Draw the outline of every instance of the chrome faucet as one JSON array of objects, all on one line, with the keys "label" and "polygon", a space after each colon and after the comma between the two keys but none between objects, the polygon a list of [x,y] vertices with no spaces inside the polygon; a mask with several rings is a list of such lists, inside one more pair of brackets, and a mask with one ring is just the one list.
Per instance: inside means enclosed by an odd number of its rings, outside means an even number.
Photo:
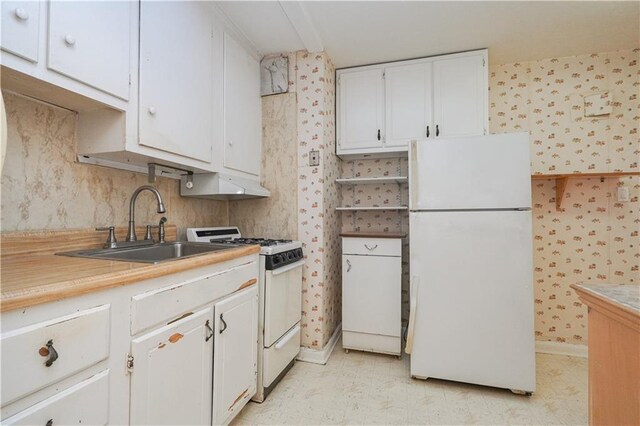
[{"label": "chrome faucet", "polygon": [[129,222],[128,231],[126,239],[126,242],[137,241],[137,237],[135,231],[135,221],[134,216],[135,204],[138,194],[143,191],[147,190],[153,193],[156,197],[158,203],[157,212],[160,213],[165,213],[166,211],[161,195],[157,189],[152,186],[147,185],[143,185],[135,190],[131,196],[129,214]]}]

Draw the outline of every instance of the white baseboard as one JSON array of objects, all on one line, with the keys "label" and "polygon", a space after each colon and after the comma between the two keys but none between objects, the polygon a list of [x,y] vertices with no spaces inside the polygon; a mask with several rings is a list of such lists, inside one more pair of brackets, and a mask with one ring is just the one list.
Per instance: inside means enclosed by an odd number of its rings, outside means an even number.
[{"label": "white baseboard", "polygon": [[588,357],[588,347],[585,345],[581,345],[548,341],[535,341],[536,352],[541,353],[572,356],[586,358]]},{"label": "white baseboard", "polygon": [[300,351],[296,359],[299,361],[308,362],[322,365],[326,364],[341,335],[341,324],[339,324],[328,342],[323,349],[319,350],[301,347]]}]

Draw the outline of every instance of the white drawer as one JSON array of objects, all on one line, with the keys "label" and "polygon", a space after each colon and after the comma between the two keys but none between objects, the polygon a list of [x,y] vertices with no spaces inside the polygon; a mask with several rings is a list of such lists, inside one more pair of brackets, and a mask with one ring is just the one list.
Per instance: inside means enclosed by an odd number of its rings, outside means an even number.
[{"label": "white drawer", "polygon": [[[85,369],[107,358],[109,353],[110,331],[110,304],[97,307],[3,333],[0,339],[2,358],[2,387],[1,406],[5,405]],[[53,359],[54,350],[58,357],[47,367],[47,362]],[[46,347],[51,341],[51,348]]]},{"label": "white drawer", "polygon": [[171,285],[134,296],[131,301],[131,334],[135,335],[141,331],[158,324],[173,320],[196,308],[223,296],[253,284],[257,282],[258,267],[256,262],[252,262],[230,269],[224,270],[210,276]]},{"label": "white drawer", "polygon": [[298,324],[290,330],[270,347],[264,349],[263,368],[263,387],[269,387],[282,371],[297,355],[300,349],[300,324]]},{"label": "white drawer", "polygon": [[402,250],[401,238],[357,238],[343,237],[343,254],[383,256],[401,256]]},{"label": "white drawer", "polygon": [[63,390],[57,394],[24,410],[13,416],[2,421],[3,425],[45,425],[50,423],[54,425],[69,425],[73,424],[90,425],[104,425],[108,423],[109,402],[109,370],[105,370],[69,388]]}]

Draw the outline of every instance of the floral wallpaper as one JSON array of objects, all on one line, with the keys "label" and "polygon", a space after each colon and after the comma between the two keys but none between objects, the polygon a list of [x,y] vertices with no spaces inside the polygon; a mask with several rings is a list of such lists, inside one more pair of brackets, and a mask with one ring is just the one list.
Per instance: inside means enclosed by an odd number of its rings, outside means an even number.
[{"label": "floral wallpaper", "polygon": [[[74,112],[19,96],[8,92],[4,92],[7,117],[8,142],[5,162],[2,172],[1,228],[3,232],[29,230],[85,228],[108,225],[127,226],[128,212],[130,196],[137,187],[148,183],[146,175],[91,165],[80,164],[75,161],[76,130],[77,116]],[[185,228],[189,226],[207,226],[228,224],[227,202],[184,198],[179,195],[179,181],[166,178],[158,178],[156,185],[163,197],[167,210],[168,222],[178,226],[178,238],[185,238]],[[145,192],[140,194],[136,207],[136,220],[138,224],[156,224],[160,217],[155,210],[156,202],[151,194]]]},{"label": "floral wallpaper", "polygon": [[[297,124],[298,138],[298,238],[302,241],[307,263],[304,267],[303,280],[302,345],[314,349],[322,349],[341,320],[341,308],[340,255],[338,238],[339,220],[334,208],[339,204],[339,195],[335,188],[338,160],[335,155],[334,114],[334,68],[326,53],[310,53],[302,51],[296,53],[296,88],[298,104]],[[320,151],[320,166],[309,166],[309,150]]]},{"label": "floral wallpaper", "polygon": [[[532,171],[539,174],[621,171],[638,171],[640,148],[638,129],[640,117],[640,84],[639,49],[493,66],[490,70],[490,129],[492,133],[527,131],[531,133]],[[629,284],[638,285],[640,281],[640,200],[640,177],[601,180],[596,178],[575,179],[569,180],[561,212],[555,209],[555,180],[537,180],[532,182],[534,229],[534,267],[536,335],[539,340],[579,344],[587,341],[585,308],[569,285],[575,282]],[[584,96],[605,92],[613,99],[611,114],[598,117],[584,117]],[[622,203],[616,200],[616,193],[619,186],[629,187],[631,202]]]}]

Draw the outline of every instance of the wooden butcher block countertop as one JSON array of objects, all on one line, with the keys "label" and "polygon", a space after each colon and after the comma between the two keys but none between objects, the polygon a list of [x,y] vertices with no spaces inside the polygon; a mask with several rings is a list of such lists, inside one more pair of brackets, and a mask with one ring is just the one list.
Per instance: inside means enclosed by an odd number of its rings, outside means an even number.
[{"label": "wooden butcher block countertop", "polygon": [[[105,236],[94,231],[79,230],[77,231],[58,231],[19,233],[2,233],[2,239],[0,312],[8,311],[71,297],[109,288],[133,283],[195,268],[219,263],[259,252],[259,245],[246,246],[155,264],[60,256],[53,253],[90,248],[100,248]],[[166,227],[167,242],[176,239],[176,226]],[[124,240],[125,229],[117,229],[116,234],[119,240]],[[144,230],[140,229],[136,234],[144,236]]]},{"label": "wooden butcher block countertop", "polygon": [[348,232],[344,232],[340,234],[341,237],[358,238],[404,238],[408,235],[406,233],[382,232],[355,231],[350,231]]}]

